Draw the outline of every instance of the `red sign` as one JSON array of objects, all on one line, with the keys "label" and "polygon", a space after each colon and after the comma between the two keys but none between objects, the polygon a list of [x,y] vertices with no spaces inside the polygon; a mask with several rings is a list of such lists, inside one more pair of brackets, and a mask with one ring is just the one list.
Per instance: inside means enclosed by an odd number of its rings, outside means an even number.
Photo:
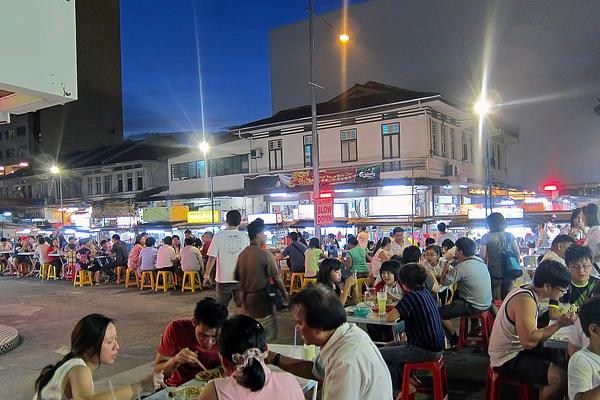
[{"label": "red sign", "polygon": [[317,225],[324,226],[333,224],[334,218],[333,219],[334,209],[334,199],[331,197],[327,198],[319,198],[315,199],[316,219]]}]

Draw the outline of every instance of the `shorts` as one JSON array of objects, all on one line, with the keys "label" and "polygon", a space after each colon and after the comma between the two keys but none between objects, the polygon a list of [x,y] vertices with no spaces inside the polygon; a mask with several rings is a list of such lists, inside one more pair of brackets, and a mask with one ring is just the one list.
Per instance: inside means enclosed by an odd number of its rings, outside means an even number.
[{"label": "shorts", "polygon": [[537,348],[529,350],[524,350],[518,353],[517,356],[503,364],[502,366],[492,368],[497,372],[499,372],[509,377],[525,381],[533,385],[548,386],[548,371],[551,364],[551,356],[544,354],[543,350]]},{"label": "shorts", "polygon": [[480,310],[474,307],[469,303],[465,300],[458,298],[453,301],[449,304],[440,307],[439,310],[440,315],[443,320],[449,320],[458,317],[471,315],[481,313],[487,310]]}]

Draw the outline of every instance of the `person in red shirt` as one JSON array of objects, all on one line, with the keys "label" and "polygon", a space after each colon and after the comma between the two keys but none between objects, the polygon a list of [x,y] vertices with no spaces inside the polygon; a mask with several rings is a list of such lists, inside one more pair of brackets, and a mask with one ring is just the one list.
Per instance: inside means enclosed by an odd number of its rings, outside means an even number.
[{"label": "person in red shirt", "polygon": [[221,325],[227,319],[227,308],[212,298],[206,298],[196,303],[193,319],[183,319],[172,321],[167,327],[164,332],[159,346],[154,365],[154,369],[156,373],[162,372],[165,377],[165,384],[169,386],[178,386],[194,378],[195,374],[203,370],[201,364],[208,369],[220,366],[219,353],[219,348],[216,342],[217,332]]}]

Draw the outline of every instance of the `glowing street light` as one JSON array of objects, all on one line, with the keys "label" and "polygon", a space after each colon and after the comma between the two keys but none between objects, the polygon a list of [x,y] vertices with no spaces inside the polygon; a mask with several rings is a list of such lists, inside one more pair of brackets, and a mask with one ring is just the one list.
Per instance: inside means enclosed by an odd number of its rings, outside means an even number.
[{"label": "glowing street light", "polygon": [[489,113],[490,109],[490,104],[486,98],[482,97],[476,102],[474,106],[474,110],[479,116],[483,117]]},{"label": "glowing street light", "polygon": [[200,144],[199,142],[199,147],[200,151],[201,151],[206,154],[207,153],[209,152],[210,148],[210,146],[208,142],[204,141],[203,140]]},{"label": "glowing street light", "polygon": [[58,176],[59,182],[59,188],[61,217],[61,225],[64,226],[64,215],[63,198],[62,181],[62,177],[60,173],[61,172],[60,168],[56,165],[52,165],[49,170],[52,175]]},{"label": "glowing street light", "polygon": [[341,43],[347,43],[350,39],[349,35],[346,33],[341,33],[338,37]]}]

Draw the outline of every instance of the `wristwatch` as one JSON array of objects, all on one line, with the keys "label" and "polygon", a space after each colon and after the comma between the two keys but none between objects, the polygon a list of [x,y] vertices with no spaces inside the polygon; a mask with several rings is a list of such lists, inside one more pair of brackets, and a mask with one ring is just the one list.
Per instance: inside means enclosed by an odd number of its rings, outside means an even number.
[{"label": "wristwatch", "polygon": [[276,354],[273,360],[272,365],[277,366],[278,366],[278,365],[280,361],[281,355],[280,353],[276,353]]}]

